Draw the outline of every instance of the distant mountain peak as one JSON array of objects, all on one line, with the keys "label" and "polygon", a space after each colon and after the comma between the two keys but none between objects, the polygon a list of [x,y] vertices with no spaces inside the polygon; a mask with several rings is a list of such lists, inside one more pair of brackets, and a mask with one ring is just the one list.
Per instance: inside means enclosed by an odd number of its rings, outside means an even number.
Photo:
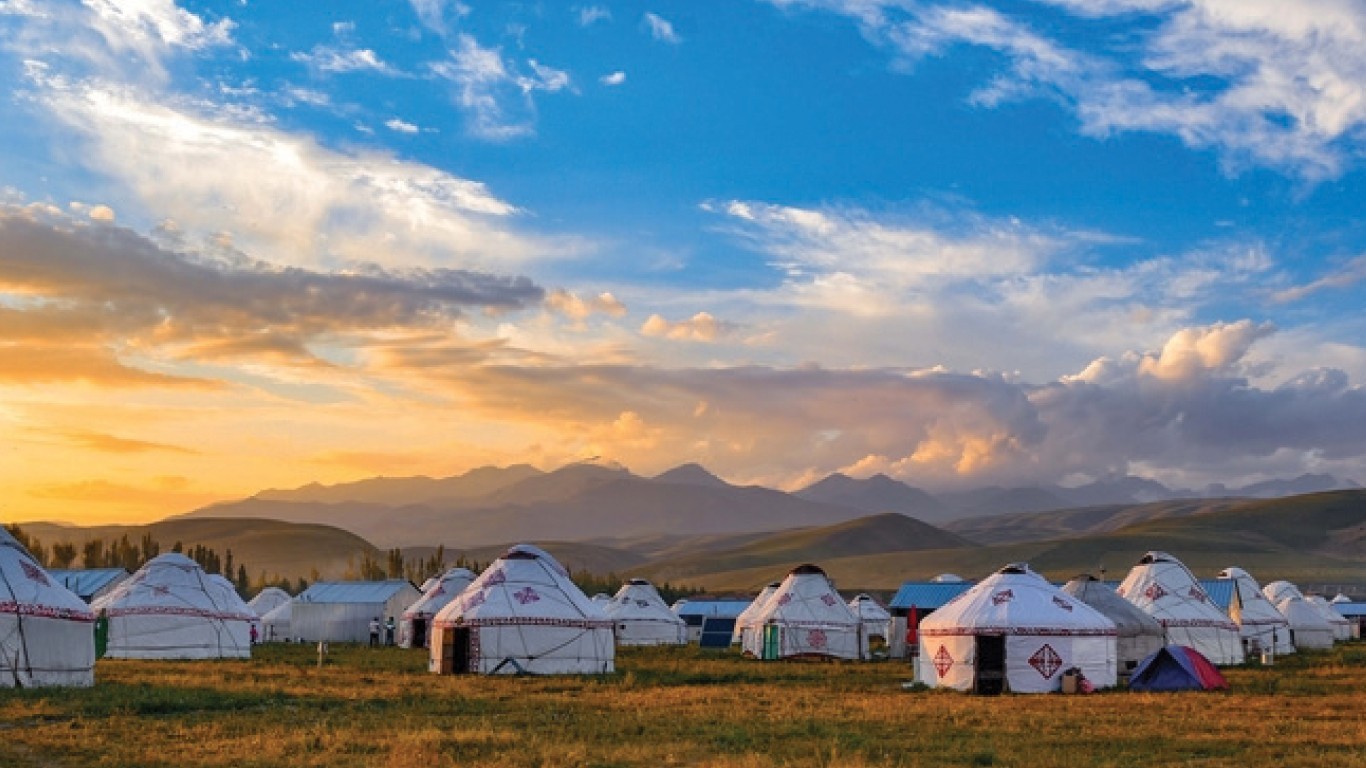
[{"label": "distant mountain peak", "polygon": [[894,512],[912,516],[926,521],[944,515],[944,506],[938,499],[924,491],[880,473],[867,479],[855,479],[838,471],[794,493],[800,498],[830,504],[835,504],[875,513]]},{"label": "distant mountain peak", "polygon": [[629,474],[629,469],[623,464],[611,458],[600,456],[594,456],[575,462],[569,466],[583,466],[592,467]]},{"label": "distant mountain peak", "polygon": [[729,487],[730,484],[713,474],[697,463],[687,463],[673,468],[656,476],[652,479],[658,482],[718,488]]}]

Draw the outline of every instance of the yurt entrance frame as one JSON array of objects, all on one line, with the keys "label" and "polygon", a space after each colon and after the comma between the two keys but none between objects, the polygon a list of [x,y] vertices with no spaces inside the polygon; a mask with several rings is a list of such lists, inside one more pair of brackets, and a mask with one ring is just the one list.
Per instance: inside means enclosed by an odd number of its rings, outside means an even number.
[{"label": "yurt entrance frame", "polygon": [[984,634],[975,636],[975,658],[974,662],[975,680],[975,693],[985,695],[998,695],[1004,692],[1006,676],[1006,636],[1001,634]]}]

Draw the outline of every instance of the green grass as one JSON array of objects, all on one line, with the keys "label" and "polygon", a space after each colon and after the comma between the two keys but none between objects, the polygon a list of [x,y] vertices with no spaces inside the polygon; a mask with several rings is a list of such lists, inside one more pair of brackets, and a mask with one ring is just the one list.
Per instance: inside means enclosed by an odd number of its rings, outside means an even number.
[{"label": "green grass", "polygon": [[1366,764],[1366,645],[1356,644],[1325,653],[1283,657],[1276,666],[1226,669],[1234,690],[1224,693],[1161,695],[1117,691],[1088,696],[1014,696],[982,698],[941,691],[902,689],[910,670],[901,663],[765,663],[691,649],[624,650],[618,655],[618,673],[602,677],[487,678],[429,676],[423,652],[336,646],[322,669],[311,646],[264,646],[251,661],[189,662],[100,661],[97,687],[87,690],[0,690],[0,766],[424,766],[1125,766],[1140,765],[1261,766],[1334,766]]}]

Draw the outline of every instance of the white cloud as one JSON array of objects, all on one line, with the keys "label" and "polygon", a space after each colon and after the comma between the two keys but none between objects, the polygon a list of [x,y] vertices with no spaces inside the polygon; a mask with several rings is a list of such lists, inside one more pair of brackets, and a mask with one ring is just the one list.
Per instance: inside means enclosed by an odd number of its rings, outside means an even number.
[{"label": "white cloud", "polygon": [[590,6],[580,7],[576,9],[578,24],[583,27],[588,27],[599,21],[611,20],[612,16],[609,8],[594,5]]},{"label": "white cloud", "polygon": [[129,199],[116,202],[126,215],[131,207],[155,219],[173,218],[185,231],[203,236],[227,230],[237,245],[263,258],[304,265],[379,261],[392,264],[491,266],[503,261],[564,255],[583,246],[570,239],[558,241],[519,234],[509,220],[519,211],[480,184],[421,164],[370,151],[340,152],[322,146],[310,137],[290,134],[261,121],[219,116],[225,112],[213,105],[154,102],[129,89],[98,83],[85,83],[46,91],[39,100],[81,151],[80,156],[91,168],[119,182]]},{"label": "white cloud", "polygon": [[984,5],[909,4],[895,0],[769,0],[780,6],[818,8],[856,18],[871,38],[882,42],[911,62],[928,55],[946,55],[953,45],[971,44],[1004,53],[1009,67],[970,97],[979,106],[992,107],[1009,100],[1038,96],[1056,99],[1074,109],[1084,134],[1101,137],[1130,130],[1174,135],[1191,148],[1215,150],[1227,168],[1235,172],[1250,166],[1265,166],[1311,181],[1340,176],[1361,154],[1366,128],[1366,7],[1356,0],[1313,0],[1292,4],[1263,0],[1231,3],[1224,0],[1039,0],[1086,19],[1141,20],[1127,35],[1091,35],[1085,52],[1053,40],[1014,17]]},{"label": "white cloud", "polygon": [[470,6],[458,0],[409,0],[419,20],[424,27],[444,36],[448,31],[447,19],[452,17],[462,18],[471,12]]},{"label": "white cloud", "polygon": [[690,318],[672,322],[657,314],[651,315],[641,328],[641,333],[646,336],[659,337],[673,340],[707,342],[713,342],[732,331],[733,327],[716,319],[712,314],[705,312],[699,312]]},{"label": "white cloud", "polygon": [[623,71],[615,71],[599,78],[599,82],[603,85],[608,86],[618,86],[624,84],[626,80],[626,73]]},{"label": "white cloud", "polygon": [[419,133],[420,129],[417,125],[406,122],[398,118],[393,118],[385,122],[385,126],[393,131],[410,135]]},{"label": "white cloud", "polygon": [[643,17],[644,24],[655,40],[671,44],[678,44],[682,42],[681,38],[676,32],[671,22],[652,12],[646,12]]},{"label": "white cloud", "polygon": [[572,292],[561,289],[547,292],[545,300],[546,307],[575,321],[583,321],[595,314],[602,314],[615,318],[623,317],[627,312],[627,308],[611,292],[603,292],[585,299]]},{"label": "white cloud", "polygon": [[293,60],[302,63],[319,72],[332,73],[344,73],[367,71],[388,76],[400,76],[401,72],[379,58],[372,49],[341,49],[324,45],[317,45],[308,53],[295,52],[289,57]]},{"label": "white cloud", "polygon": [[533,97],[535,91],[554,92],[569,88],[570,78],[567,72],[543,65],[532,59],[527,61],[528,72],[521,71],[513,62],[504,59],[499,49],[482,47],[472,35],[462,34],[457,37],[457,48],[450,51],[451,59],[431,65],[433,72],[455,84],[457,88],[457,103],[469,118],[468,131],[478,137],[498,142],[528,135],[534,132],[535,107]]}]

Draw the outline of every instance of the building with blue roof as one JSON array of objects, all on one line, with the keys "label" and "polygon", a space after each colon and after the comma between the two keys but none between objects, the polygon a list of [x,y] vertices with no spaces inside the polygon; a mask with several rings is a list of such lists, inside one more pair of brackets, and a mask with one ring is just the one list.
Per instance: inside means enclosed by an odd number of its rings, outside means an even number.
[{"label": "building with blue roof", "polygon": [[396,622],[406,608],[420,598],[421,594],[413,584],[403,579],[392,579],[383,581],[319,582],[310,586],[292,601],[289,634],[306,642],[366,642],[369,638],[370,621],[377,619],[382,624],[392,617]]}]

